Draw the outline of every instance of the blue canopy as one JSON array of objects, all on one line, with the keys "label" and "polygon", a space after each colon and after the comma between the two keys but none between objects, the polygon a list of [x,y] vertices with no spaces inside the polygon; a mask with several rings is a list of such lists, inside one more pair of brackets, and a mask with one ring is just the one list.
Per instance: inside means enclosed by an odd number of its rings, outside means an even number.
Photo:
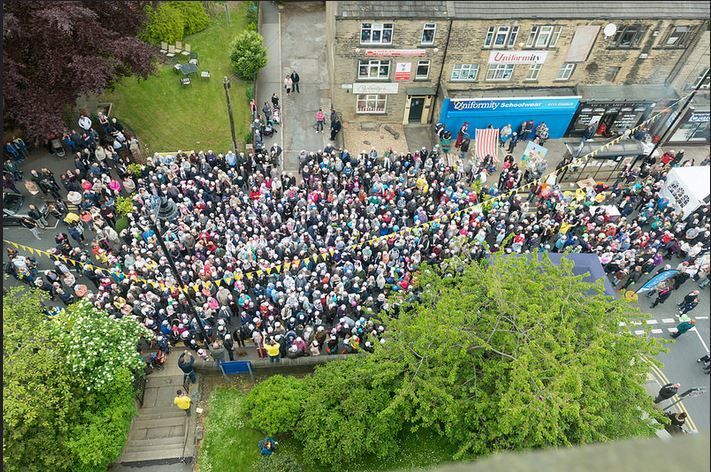
[{"label": "blue canopy", "polygon": [[546,253],[554,265],[559,265],[562,258],[570,259],[574,264],[572,271],[576,275],[580,275],[589,274],[583,280],[593,283],[602,277],[604,284],[605,294],[614,297],[616,293],[596,254],[588,253],[575,253],[571,254],[555,253]]}]

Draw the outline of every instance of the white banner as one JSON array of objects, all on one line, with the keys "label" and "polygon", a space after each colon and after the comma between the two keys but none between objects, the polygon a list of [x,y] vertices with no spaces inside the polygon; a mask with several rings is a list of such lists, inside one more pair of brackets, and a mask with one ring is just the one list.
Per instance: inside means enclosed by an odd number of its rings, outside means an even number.
[{"label": "white banner", "polygon": [[546,51],[491,51],[489,57],[489,64],[541,64],[545,62],[548,52]]},{"label": "white banner", "polygon": [[374,83],[353,83],[352,93],[357,94],[398,94],[399,84],[397,83]]}]

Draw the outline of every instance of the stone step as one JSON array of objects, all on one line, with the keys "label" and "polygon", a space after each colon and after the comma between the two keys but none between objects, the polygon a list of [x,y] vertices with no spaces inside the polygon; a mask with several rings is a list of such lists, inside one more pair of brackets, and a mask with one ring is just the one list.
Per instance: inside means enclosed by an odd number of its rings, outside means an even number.
[{"label": "stone step", "polygon": [[183,383],[183,375],[176,375],[158,376],[153,374],[147,378],[146,388],[157,388],[174,385],[178,388],[182,387]]},{"label": "stone step", "polygon": [[134,422],[132,430],[148,429],[155,428],[163,428],[179,426],[185,426],[187,423],[187,417],[184,412],[179,416],[167,418],[150,420],[144,420],[139,416]]},{"label": "stone step", "polygon": [[165,438],[141,440],[134,440],[128,441],[124,449],[124,454],[128,454],[149,451],[167,449],[173,449],[182,448],[186,441],[185,435],[181,436],[176,436]]},{"label": "stone step", "polygon": [[[183,458],[184,451],[182,447],[176,448],[162,448],[139,452],[127,453],[123,454],[119,461],[123,464],[135,463],[148,464],[154,464],[159,461],[163,464],[167,464],[180,462]],[[185,451],[186,454],[189,451]]]},{"label": "stone step", "polygon": [[186,415],[183,411],[174,406],[170,408],[144,408],[139,410],[139,414],[136,420],[139,421],[148,421],[148,420],[152,421],[160,419],[172,418],[179,417],[185,417]]}]

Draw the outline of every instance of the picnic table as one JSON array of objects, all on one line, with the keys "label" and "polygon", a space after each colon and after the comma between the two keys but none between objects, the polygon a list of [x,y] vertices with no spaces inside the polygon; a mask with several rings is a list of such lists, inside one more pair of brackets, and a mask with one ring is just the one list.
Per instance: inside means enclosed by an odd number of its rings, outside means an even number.
[{"label": "picnic table", "polygon": [[184,76],[188,76],[188,75],[197,73],[198,69],[197,64],[188,63],[186,64],[181,64],[180,66],[180,70]]}]

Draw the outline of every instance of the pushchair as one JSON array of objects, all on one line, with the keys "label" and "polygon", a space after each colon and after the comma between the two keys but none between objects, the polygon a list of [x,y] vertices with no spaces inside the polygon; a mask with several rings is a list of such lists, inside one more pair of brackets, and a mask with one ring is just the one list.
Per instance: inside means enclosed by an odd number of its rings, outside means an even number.
[{"label": "pushchair", "polygon": [[280,118],[280,110],[278,106],[275,106],[273,109],[272,120],[273,118],[273,124],[278,125],[282,124],[281,123]]},{"label": "pushchair", "polygon": [[273,136],[275,132],[273,119],[267,118],[266,123],[263,128],[263,132],[262,133],[264,136],[271,137]]}]

